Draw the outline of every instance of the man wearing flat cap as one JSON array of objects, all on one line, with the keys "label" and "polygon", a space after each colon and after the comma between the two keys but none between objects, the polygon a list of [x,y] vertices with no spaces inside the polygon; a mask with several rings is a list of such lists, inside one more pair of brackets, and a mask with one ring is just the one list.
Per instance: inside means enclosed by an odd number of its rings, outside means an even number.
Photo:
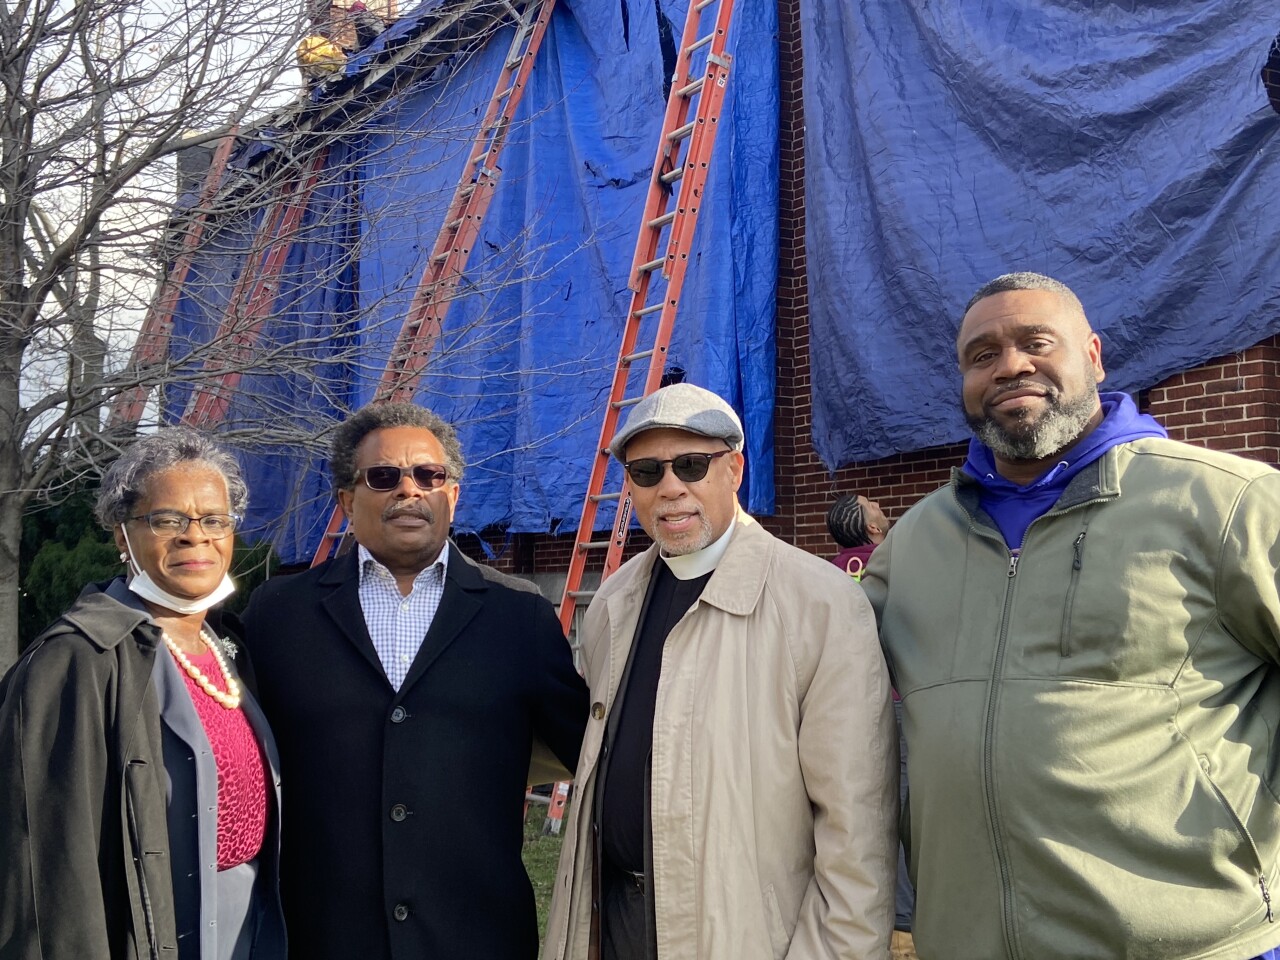
[{"label": "man wearing flat cap", "polygon": [[896,865],[897,751],[888,675],[877,643],[873,613],[858,585],[831,565],[774,538],[737,507],[744,466],[742,425],[732,408],[715,394],[687,383],[661,389],[636,405],[609,450],[627,470],[636,517],[655,543],[605,582],[587,611],[581,634],[592,703],[543,956],[557,960],[805,958],[887,958]]}]

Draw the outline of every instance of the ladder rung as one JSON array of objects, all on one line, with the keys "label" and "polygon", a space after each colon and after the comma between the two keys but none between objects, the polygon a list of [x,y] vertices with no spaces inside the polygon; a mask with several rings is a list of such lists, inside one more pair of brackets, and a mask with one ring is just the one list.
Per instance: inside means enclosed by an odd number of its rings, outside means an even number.
[{"label": "ladder rung", "polygon": [[611,402],[612,407],[619,410],[636,405],[644,398],[642,397],[627,398],[620,401]]},{"label": "ladder rung", "polygon": [[677,91],[677,95],[681,97],[687,98],[701,89],[704,84],[705,77],[701,77],[692,81]]},{"label": "ladder rung", "polygon": [[527,52],[520,54],[507,62],[505,65],[505,69],[510,70],[516,69],[522,62],[527,54]]},{"label": "ladder rung", "polygon": [[611,540],[605,540],[601,541],[591,541],[577,544],[578,551],[586,551],[603,549],[607,549],[611,544]]},{"label": "ladder rung", "polygon": [[501,100],[507,98],[515,88],[514,82],[513,84],[500,93],[496,95],[495,99]]},{"label": "ladder rung", "polygon": [[593,590],[574,590],[569,592],[569,596],[573,598],[575,601],[586,600],[592,600],[597,592]]},{"label": "ladder rung", "polygon": [[660,302],[643,308],[634,312],[632,316],[639,318],[653,314],[661,310],[664,304]]},{"label": "ladder rung", "polygon": [[665,260],[665,256],[648,262],[642,265],[638,269],[639,272],[651,272],[661,267]]},{"label": "ladder rung", "polygon": [[665,173],[660,176],[660,180],[665,184],[670,184],[683,178],[684,172],[684,167],[682,166],[675,170]]},{"label": "ladder rung", "polygon": [[655,229],[660,229],[673,221],[677,212],[673,210],[663,215],[653,219],[648,222],[648,227]]},{"label": "ladder rung", "polygon": [[685,51],[686,56],[690,55],[697,50],[704,46],[708,45],[714,38],[716,34],[712,33],[705,36],[696,41],[688,47]]},{"label": "ladder rung", "polygon": [[456,231],[464,221],[465,218],[459,217],[446,224],[446,229],[452,231]]},{"label": "ladder rung", "polygon": [[700,13],[708,7],[713,5],[717,0],[700,0],[696,5],[696,10]]},{"label": "ladder rung", "polygon": [[597,503],[603,502],[616,501],[620,499],[621,495],[620,491],[610,493],[594,494],[590,496],[590,501]]},{"label": "ladder rung", "polygon": [[678,142],[688,137],[697,125],[697,121],[695,119],[672,131],[668,136],[668,140],[672,142]]},{"label": "ladder rung", "polygon": [[656,351],[652,348],[647,350],[635,352],[622,357],[620,362],[624,364],[629,365],[637,361],[653,356]]}]

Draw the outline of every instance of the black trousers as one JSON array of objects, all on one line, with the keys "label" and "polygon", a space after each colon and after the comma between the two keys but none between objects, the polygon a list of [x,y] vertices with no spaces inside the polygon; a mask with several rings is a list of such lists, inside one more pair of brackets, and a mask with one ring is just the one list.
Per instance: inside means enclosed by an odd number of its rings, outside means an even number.
[{"label": "black trousers", "polygon": [[603,867],[601,881],[601,960],[657,960],[656,935],[649,920],[648,892],[644,881],[610,866],[606,859]]}]

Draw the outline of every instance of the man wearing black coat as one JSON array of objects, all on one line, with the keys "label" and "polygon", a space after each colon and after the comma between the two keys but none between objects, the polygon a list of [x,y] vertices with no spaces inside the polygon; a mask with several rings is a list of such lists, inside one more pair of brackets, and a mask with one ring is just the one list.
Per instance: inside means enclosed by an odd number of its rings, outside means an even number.
[{"label": "man wearing black coat", "polygon": [[278,740],[283,783],[282,889],[291,956],[308,960],[415,960],[426,957],[465,957],[469,960],[532,960],[538,954],[534,896],[521,861],[523,803],[532,757],[543,747],[568,770],[576,761],[588,710],[587,694],[551,606],[530,584],[473,563],[447,541],[464,465],[456,434],[439,417],[411,404],[388,403],[363,408],[338,429],[330,466],[358,548],[308,572],[269,581],[255,592],[246,615],[246,638],[258,672],[261,702]]}]

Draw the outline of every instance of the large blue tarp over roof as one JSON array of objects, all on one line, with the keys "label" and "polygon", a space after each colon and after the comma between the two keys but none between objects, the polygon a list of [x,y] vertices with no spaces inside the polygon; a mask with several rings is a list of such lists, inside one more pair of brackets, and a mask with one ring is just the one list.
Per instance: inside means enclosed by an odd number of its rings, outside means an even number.
[{"label": "large blue tarp over roof", "polygon": [[1280,118],[1268,105],[1258,74],[1280,22],[1275,0],[988,0],[979,4],[924,0],[809,0],[801,6],[805,56],[807,243],[811,321],[814,444],[829,468],[966,437],[959,410],[953,339],[962,306],[981,283],[1015,269],[1054,275],[1076,289],[1102,339],[1109,387],[1131,391],[1152,385],[1174,372],[1256,343],[1280,328]]},{"label": "large blue tarp over roof", "polygon": [[[458,426],[469,465],[455,522],[455,531],[566,532],[576,528],[629,298],[627,279],[664,109],[662,29],[679,36],[684,2],[560,0],[501,159],[502,178],[418,399]],[[282,438],[297,430],[320,436],[311,450],[265,446],[246,459],[252,499],[249,527],[269,532],[286,563],[310,558],[331,505],[323,455],[325,427],[370,399],[422,271],[511,39],[508,31],[427,83],[391,99],[380,117],[331,149],[328,169],[308,210],[304,234],[291,250],[281,293],[259,350],[299,334],[309,338],[307,363],[242,380],[224,430],[257,430]],[[748,481],[743,503],[754,513],[772,513],[775,279],[777,250],[777,100],[776,15],[773,0],[739,0],[729,47],[736,55],[668,368],[727,397],[742,414],[747,434]],[[230,224],[197,263],[175,320],[175,343],[210,335],[241,266],[249,225]],[[169,393],[169,416],[181,416],[184,394],[179,388]],[[336,337],[342,321],[359,317],[358,332]]]}]

